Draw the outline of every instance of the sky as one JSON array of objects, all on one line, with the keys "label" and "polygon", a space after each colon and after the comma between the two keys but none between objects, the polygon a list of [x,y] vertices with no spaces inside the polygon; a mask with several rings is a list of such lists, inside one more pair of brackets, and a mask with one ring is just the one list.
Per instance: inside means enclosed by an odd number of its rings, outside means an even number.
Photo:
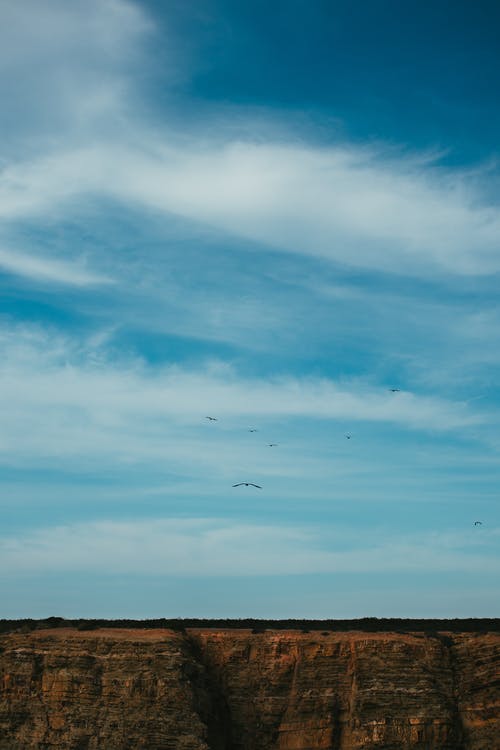
[{"label": "sky", "polygon": [[456,0],[276,0],[191,0],[0,0],[0,360],[0,617],[205,617],[308,618],[500,616],[500,387],[500,146],[498,2]]}]

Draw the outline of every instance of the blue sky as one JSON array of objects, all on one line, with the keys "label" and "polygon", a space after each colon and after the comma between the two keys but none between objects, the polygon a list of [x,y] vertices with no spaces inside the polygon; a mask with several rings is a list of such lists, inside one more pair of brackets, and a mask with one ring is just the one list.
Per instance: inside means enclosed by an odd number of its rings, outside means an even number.
[{"label": "blue sky", "polygon": [[[117,0],[4,0],[0,6],[0,94],[9,104],[0,122],[0,393],[2,415],[0,437],[0,616],[209,617],[498,616],[500,366],[498,286],[500,266],[498,43],[499,5],[491,2],[229,2],[210,0],[189,3]],[[262,489],[231,486],[243,480],[258,483]]]}]

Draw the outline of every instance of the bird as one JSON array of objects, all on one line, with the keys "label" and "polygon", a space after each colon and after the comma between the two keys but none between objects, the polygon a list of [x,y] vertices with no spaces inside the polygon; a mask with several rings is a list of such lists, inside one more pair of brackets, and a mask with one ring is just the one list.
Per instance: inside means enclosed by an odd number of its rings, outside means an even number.
[{"label": "bird", "polygon": [[257,488],[262,489],[262,487],[256,484],[247,482],[244,482],[233,485],[233,487],[246,486],[252,486]]},{"label": "bird", "polygon": [[268,444],[268,447],[275,447],[279,445],[275,443],[274,443],[270,444]]},{"label": "bird", "polygon": [[351,434],[347,434],[345,435],[346,439],[351,439],[352,435]]},{"label": "bird", "polygon": [[389,390],[390,392],[395,393],[400,392],[400,389],[398,388],[390,388]]},{"label": "bird", "polygon": [[249,427],[248,432],[253,433],[259,431],[255,428],[250,428]]},{"label": "bird", "polygon": [[210,416],[206,416],[206,419],[210,421],[218,421],[217,418]]},{"label": "bird", "polygon": [[475,521],[474,524],[474,526],[481,525],[482,525],[482,522],[480,521]]}]

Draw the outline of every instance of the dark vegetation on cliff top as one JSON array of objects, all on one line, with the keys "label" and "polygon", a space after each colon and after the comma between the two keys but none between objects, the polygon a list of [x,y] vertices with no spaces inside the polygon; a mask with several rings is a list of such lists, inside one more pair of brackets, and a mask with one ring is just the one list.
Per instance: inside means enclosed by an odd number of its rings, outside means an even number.
[{"label": "dark vegetation on cliff top", "polygon": [[20,630],[24,632],[54,628],[75,628],[82,631],[94,630],[100,628],[148,629],[166,628],[181,632],[189,628],[238,629],[249,629],[256,633],[263,632],[267,629],[278,630],[297,630],[305,632],[317,631],[326,632],[352,631],[377,632],[413,632],[418,631],[432,633],[440,631],[457,632],[500,632],[500,618],[431,619],[375,618],[317,620],[295,619],[273,620],[265,620],[249,618],[239,619],[222,619],[164,618],[137,620],[125,619],[67,619],[55,616],[42,619],[0,619],[0,633],[16,632]]}]

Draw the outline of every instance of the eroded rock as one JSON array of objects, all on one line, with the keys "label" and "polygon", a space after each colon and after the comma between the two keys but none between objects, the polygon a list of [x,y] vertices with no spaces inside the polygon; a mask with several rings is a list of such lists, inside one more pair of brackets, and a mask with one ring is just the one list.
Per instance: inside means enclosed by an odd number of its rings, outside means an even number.
[{"label": "eroded rock", "polygon": [[0,750],[141,750],[423,750],[500,750],[499,634],[460,634],[334,633],[275,631],[254,634],[244,630],[192,630],[185,634],[166,630],[99,630],[87,632],[63,628],[0,636]]}]

